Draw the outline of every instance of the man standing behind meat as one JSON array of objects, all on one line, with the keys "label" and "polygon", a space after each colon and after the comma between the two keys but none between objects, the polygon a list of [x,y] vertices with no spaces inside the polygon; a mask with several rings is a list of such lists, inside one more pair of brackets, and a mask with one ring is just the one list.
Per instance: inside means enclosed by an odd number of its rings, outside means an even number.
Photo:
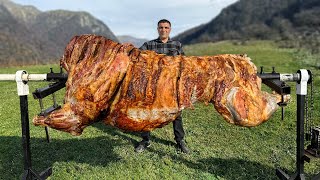
[{"label": "man standing behind meat", "polygon": [[[163,19],[158,22],[157,30],[158,30],[159,38],[144,43],[140,48],[142,50],[150,50],[154,51],[159,54],[165,54],[169,56],[182,55],[184,55],[183,48],[182,50],[182,45],[179,41],[175,41],[170,39],[169,35],[171,31],[171,22],[165,19]],[[184,153],[189,153],[189,151],[183,139],[184,139],[184,132],[181,114],[173,121],[173,126],[175,139],[177,143],[177,149]],[[141,135],[143,139],[135,148],[136,153],[137,152],[143,152],[146,148],[150,146],[150,132],[142,132]]]}]

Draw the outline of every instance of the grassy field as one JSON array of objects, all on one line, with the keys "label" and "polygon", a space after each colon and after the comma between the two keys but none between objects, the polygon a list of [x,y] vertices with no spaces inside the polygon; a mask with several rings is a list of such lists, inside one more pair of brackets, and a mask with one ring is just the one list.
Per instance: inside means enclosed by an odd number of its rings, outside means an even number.
[{"label": "grassy field", "polygon": [[[44,128],[34,126],[30,123],[32,161],[33,170],[41,171],[48,167],[53,167],[53,173],[48,179],[178,179],[218,179],[237,180],[259,179],[263,180],[276,179],[275,169],[279,167],[288,173],[293,174],[295,170],[295,125],[296,121],[295,84],[290,82],[292,93],[292,100],[285,109],[285,119],[281,121],[281,110],[277,111],[269,121],[257,127],[249,128],[238,127],[227,123],[215,110],[212,105],[206,106],[202,104],[196,104],[195,109],[183,111],[184,124],[187,144],[192,151],[189,155],[177,153],[175,149],[171,124],[163,128],[152,132],[152,144],[150,149],[140,154],[134,152],[134,145],[141,139],[138,133],[126,133],[112,127],[106,126],[102,123],[98,123],[86,128],[81,136],[73,136],[67,133],[50,129],[51,143],[46,142]],[[254,41],[241,44],[231,42],[225,42],[205,44],[199,44],[185,47],[186,55],[210,55],[228,53],[247,54],[257,66],[264,66],[266,72],[270,72],[272,66],[276,66],[276,71],[283,73],[293,73],[302,68],[311,70],[315,75],[314,79],[317,92],[315,99],[315,109],[314,113],[316,124],[320,125],[319,103],[320,70],[314,68],[315,58],[304,52],[299,52],[292,49],[279,49],[271,41]],[[0,179],[20,179],[23,171],[23,161],[21,139],[21,128],[19,102],[15,82],[0,82]],[[0,73],[14,73],[18,70],[24,69],[31,73],[47,73],[51,65],[44,66],[1,68]],[[320,172],[320,159],[314,159],[309,163],[304,164],[307,179]],[[31,118],[38,113],[40,109],[37,101],[29,95],[29,114]],[[43,82],[29,82],[30,92],[47,84]],[[61,105],[64,91],[58,91],[57,96]],[[50,99],[45,102],[46,107],[50,105]],[[53,65],[55,71],[59,71],[57,65]]]}]

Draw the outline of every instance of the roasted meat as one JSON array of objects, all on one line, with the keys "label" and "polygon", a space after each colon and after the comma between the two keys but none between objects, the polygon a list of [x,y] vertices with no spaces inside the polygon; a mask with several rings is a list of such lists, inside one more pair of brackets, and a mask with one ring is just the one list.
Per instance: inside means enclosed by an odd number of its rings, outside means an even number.
[{"label": "roasted meat", "polygon": [[76,135],[80,135],[85,127],[99,120],[104,120],[105,123],[127,131],[150,131],[156,128],[162,127],[175,119],[184,108],[193,108],[193,104],[198,101],[206,103],[212,103],[217,111],[230,123],[242,126],[256,126],[269,119],[273,113],[278,107],[277,103],[281,101],[281,96],[261,91],[261,80],[256,74],[256,67],[246,55],[234,55],[228,54],[212,56],[168,56],[147,50],[142,51],[131,45],[123,45],[112,41],[101,36],[91,35],[81,35],[73,38],[68,44],[60,62],[62,67],[68,72],[68,79],[66,85],[65,103],[62,108],[53,112],[46,117],[38,116],[33,119],[34,124],[47,126]]}]

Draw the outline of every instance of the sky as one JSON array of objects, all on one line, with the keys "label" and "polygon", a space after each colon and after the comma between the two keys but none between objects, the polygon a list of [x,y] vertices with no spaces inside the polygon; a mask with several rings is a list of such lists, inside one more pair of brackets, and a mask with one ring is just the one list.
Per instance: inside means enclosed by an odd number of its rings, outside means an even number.
[{"label": "sky", "polygon": [[84,11],[88,12],[98,19],[104,22],[116,36],[123,35],[129,35],[138,38],[153,39],[158,37],[157,30],[157,22],[161,19],[168,19],[172,24],[171,37],[172,37],[189,29],[208,22],[220,13],[222,9],[236,2],[238,0],[156,0],[158,1],[150,0],[11,0],[16,3],[23,5],[30,5],[34,6],[41,11],[47,11],[60,9],[74,11]]}]

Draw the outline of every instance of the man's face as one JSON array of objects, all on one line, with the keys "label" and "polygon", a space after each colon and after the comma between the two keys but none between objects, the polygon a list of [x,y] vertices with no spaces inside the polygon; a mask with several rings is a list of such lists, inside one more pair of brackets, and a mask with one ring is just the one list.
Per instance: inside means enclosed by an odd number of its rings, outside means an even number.
[{"label": "man's face", "polygon": [[160,39],[163,39],[168,38],[171,31],[171,29],[170,24],[165,22],[166,23],[159,23],[157,30],[158,28],[158,32]]}]

